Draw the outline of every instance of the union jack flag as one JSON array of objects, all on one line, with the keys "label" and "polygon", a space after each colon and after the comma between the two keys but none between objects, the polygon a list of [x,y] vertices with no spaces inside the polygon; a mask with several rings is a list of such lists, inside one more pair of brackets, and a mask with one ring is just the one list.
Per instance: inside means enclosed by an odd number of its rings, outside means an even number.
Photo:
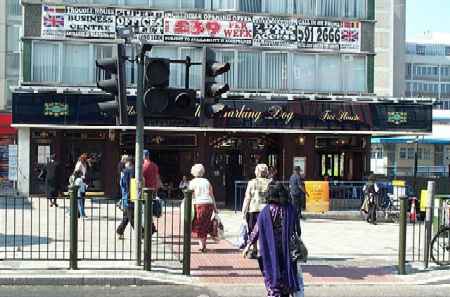
[{"label": "union jack flag", "polygon": [[343,30],[341,37],[342,40],[345,41],[350,42],[354,42],[358,40],[359,38],[359,33],[358,31],[348,30]]},{"label": "union jack flag", "polygon": [[62,15],[58,15],[54,16],[44,16],[44,21],[43,23],[44,27],[54,27],[52,28],[64,27],[64,16]]}]

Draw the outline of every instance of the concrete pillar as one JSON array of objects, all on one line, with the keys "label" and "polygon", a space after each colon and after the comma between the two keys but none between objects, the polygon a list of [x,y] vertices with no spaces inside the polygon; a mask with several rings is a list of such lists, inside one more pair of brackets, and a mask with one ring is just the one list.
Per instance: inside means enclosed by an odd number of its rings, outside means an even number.
[{"label": "concrete pillar", "polygon": [[30,138],[31,140],[30,133],[30,128],[19,128],[18,131],[18,180],[17,184],[19,193],[24,196],[28,197],[30,192]]}]

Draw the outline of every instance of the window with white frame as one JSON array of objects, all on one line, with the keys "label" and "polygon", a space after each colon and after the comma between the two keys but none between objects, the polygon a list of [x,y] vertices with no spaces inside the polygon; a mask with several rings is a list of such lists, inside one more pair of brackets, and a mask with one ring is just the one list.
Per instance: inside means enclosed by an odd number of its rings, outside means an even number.
[{"label": "window with white frame", "polygon": [[90,57],[94,56],[90,53],[91,47],[87,44],[66,44],[64,48],[63,55],[62,81],[66,83],[75,85],[82,84],[89,84],[94,81],[93,73],[91,70],[93,67],[92,59],[89,59],[86,64],[86,57]]},{"label": "window with white frame", "polygon": [[239,0],[239,7],[240,11],[247,12],[257,13],[262,11],[262,0]]},{"label": "window with white frame", "polygon": [[238,89],[261,89],[261,82],[260,78],[262,77],[261,52],[241,51],[238,54],[237,64],[238,66]]},{"label": "window with white frame", "polygon": [[60,82],[60,46],[58,43],[48,42],[34,42],[32,50],[32,80],[42,82]]},{"label": "window with white frame", "polygon": [[274,90],[287,89],[288,85],[288,72],[287,53],[273,52],[264,52],[263,55],[263,84],[262,88],[265,89]]}]

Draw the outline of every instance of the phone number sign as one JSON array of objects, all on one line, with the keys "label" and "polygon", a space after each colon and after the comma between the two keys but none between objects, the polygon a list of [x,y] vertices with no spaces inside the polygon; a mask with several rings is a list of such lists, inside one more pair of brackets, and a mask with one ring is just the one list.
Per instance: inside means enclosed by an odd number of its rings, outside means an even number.
[{"label": "phone number sign", "polygon": [[360,50],[360,23],[356,22],[317,20],[298,20],[297,35],[297,42],[298,48],[322,49],[335,50],[339,50],[343,51],[348,50]]}]

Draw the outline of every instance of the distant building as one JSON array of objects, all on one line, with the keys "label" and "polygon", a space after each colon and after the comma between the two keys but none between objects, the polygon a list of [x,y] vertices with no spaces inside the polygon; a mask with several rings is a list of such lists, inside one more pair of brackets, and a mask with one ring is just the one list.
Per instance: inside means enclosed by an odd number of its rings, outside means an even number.
[{"label": "distant building", "polygon": [[[423,35],[406,41],[404,60],[405,70],[404,80],[398,79],[405,82],[405,97],[417,97],[436,98],[433,114],[433,135],[418,138],[418,175],[427,176],[438,176],[447,175],[450,161],[450,118],[450,33],[427,32]],[[373,170],[379,173],[384,173],[388,175],[405,176],[412,176],[414,172],[414,158],[416,147],[414,137],[398,137],[396,138],[373,138],[371,161]],[[401,64],[401,58],[396,64]]]}]

